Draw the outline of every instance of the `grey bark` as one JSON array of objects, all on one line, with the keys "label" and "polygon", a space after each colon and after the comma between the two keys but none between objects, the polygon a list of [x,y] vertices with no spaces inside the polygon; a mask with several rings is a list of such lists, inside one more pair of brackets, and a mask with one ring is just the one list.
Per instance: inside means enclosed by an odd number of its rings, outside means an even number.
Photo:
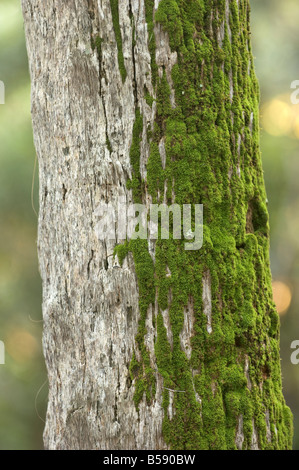
[{"label": "grey bark", "polygon": [[[95,213],[98,203],[103,200],[116,201],[118,195],[124,195],[129,203],[132,196],[126,188],[126,181],[131,173],[129,154],[137,100],[148,123],[153,122],[154,116],[143,98],[144,84],[151,91],[150,58],[143,0],[121,0],[120,23],[123,40],[123,52],[128,78],[123,85],[117,63],[117,49],[109,1],[79,0],[57,1],[22,0],[32,85],[32,113],[35,144],[39,162],[40,200],[38,247],[43,290],[43,307],[44,329],[43,344],[49,379],[49,398],[44,439],[46,448],[53,449],[165,449],[161,433],[163,415],[161,405],[162,383],[157,375],[158,387],[155,403],[150,407],[142,400],[138,417],[133,400],[134,388],[128,386],[129,366],[133,351],[138,322],[138,293],[137,282],[131,255],[125,262],[123,269],[113,269],[113,244],[104,244],[97,239],[95,231],[97,220]],[[169,47],[163,47],[157,31],[157,55],[160,49],[160,62],[168,65],[173,59]],[[91,35],[103,38],[101,64],[96,50],[91,49]],[[135,58],[133,54],[130,8],[133,14],[138,31]],[[149,338],[148,345],[153,350],[153,338]],[[107,138],[112,148],[107,149]]]}]

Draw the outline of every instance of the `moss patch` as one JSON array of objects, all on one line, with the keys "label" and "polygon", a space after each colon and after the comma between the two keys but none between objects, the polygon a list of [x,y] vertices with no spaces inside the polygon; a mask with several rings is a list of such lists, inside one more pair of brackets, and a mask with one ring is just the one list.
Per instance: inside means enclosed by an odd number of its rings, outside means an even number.
[{"label": "moss patch", "polygon": [[[154,132],[148,134],[150,152],[147,165],[147,181],[143,182],[140,175],[140,143],[143,130],[143,119],[140,112],[136,112],[131,151],[132,179],[127,186],[133,190],[134,201],[141,202],[150,193],[154,202],[159,202],[165,184],[169,204],[174,191],[176,204],[204,204],[204,245],[200,251],[185,252],[183,240],[157,240],[154,263],[148,251],[147,240],[133,240],[115,250],[122,261],[130,250],[134,256],[140,296],[140,323],[136,340],[140,362],[133,356],[130,373],[135,380],[135,401],[137,409],[143,395],[150,402],[155,397],[155,376],[144,341],[146,317],[157,299],[159,311],[154,321],[157,334],[155,349],[157,368],[164,381],[163,405],[164,411],[163,433],[166,443],[173,449],[236,449],[236,433],[242,417],[243,449],[250,449],[254,422],[260,449],[287,449],[292,447],[292,419],[282,394],[279,348],[279,321],[272,297],[269,257],[269,230],[265,191],[259,146],[259,128],[258,113],[259,93],[250,45],[248,0],[231,1],[228,22],[226,18],[226,2],[209,0],[161,0],[154,18],[154,1],[146,1],[146,14],[152,63],[152,76],[157,106]],[[169,36],[171,49],[177,52],[178,61],[172,70],[176,107],[172,108],[170,101],[170,88],[165,72],[160,79],[155,61],[154,21],[160,23]],[[184,322],[185,309],[191,300],[195,320],[191,360],[182,351],[180,337]],[[203,277],[208,274],[211,286],[212,333],[207,332],[207,317],[204,313],[203,296]],[[162,314],[168,308],[173,344],[169,345]],[[168,389],[184,391],[173,395],[173,418],[168,417],[170,398]],[[159,146],[162,137],[165,143],[166,167],[162,168]],[[269,436],[267,416],[269,416],[271,440]]]},{"label": "moss patch", "polygon": [[122,79],[123,83],[127,77],[127,73],[124,62],[123,51],[122,38],[119,21],[119,0],[110,0],[111,11],[112,15],[113,24],[115,35],[118,51],[118,60],[119,68]]}]

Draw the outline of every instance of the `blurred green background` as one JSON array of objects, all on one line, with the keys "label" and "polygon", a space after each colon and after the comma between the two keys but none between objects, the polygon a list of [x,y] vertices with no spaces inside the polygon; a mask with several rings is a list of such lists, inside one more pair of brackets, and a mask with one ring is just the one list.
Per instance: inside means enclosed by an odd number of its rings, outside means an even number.
[{"label": "blurred green background", "polygon": [[[44,419],[47,394],[46,384],[38,394],[40,388],[46,380],[46,372],[43,361],[41,343],[41,284],[38,268],[36,249],[37,218],[32,208],[31,199],[31,192],[35,155],[32,138],[30,114],[30,87],[20,0],[0,0],[0,80],[4,82],[6,89],[4,105],[0,105],[0,340],[4,341],[6,352],[6,365],[0,365],[0,449],[42,449],[42,435],[44,423],[38,415]],[[34,196],[36,208],[38,205],[38,185],[36,176]]]},{"label": "blurred green background", "polygon": [[[47,394],[46,372],[42,356],[41,337],[42,328],[41,299],[41,288],[36,251],[37,218],[32,207],[31,195],[35,156],[32,138],[30,114],[30,87],[21,10],[19,0],[0,0],[0,78],[6,85],[6,104],[0,106],[0,318],[0,339],[6,343],[6,365],[0,365],[0,449],[41,449]],[[294,414],[295,422],[294,450],[299,448],[299,365],[292,365],[290,359],[291,352],[290,345],[293,340],[299,340],[299,159],[299,105],[290,104],[291,82],[299,78],[299,0],[251,0],[252,10],[252,37],[256,68],[261,88],[261,146],[269,204],[271,228],[271,260],[275,300],[281,317],[281,350],[284,390],[285,397]],[[36,174],[33,194],[34,206],[38,208],[38,183]]]}]

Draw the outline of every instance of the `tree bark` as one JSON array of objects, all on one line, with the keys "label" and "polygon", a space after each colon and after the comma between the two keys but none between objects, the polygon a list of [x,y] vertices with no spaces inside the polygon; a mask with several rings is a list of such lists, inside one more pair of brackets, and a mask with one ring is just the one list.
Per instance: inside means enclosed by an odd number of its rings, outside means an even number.
[{"label": "tree bark", "polygon": [[[46,449],[287,449],[292,446],[292,418],[282,394],[279,348],[279,321],[272,298],[269,258],[269,233],[266,200],[259,148],[258,91],[250,45],[249,0],[22,0],[32,86],[32,113],[35,144],[39,162],[40,200],[38,247],[43,290],[44,350],[49,379],[49,398],[44,439]],[[204,245],[199,251],[184,251],[184,241],[176,240],[103,242],[96,237],[97,207],[103,200],[116,206],[121,196],[129,203],[204,204]]]}]

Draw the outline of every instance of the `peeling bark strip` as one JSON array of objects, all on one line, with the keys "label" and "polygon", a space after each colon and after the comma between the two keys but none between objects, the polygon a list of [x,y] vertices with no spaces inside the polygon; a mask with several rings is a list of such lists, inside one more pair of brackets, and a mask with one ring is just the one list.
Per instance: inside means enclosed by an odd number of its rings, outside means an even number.
[{"label": "peeling bark strip", "polygon": [[[254,72],[250,43],[249,0],[65,0],[22,0],[32,85],[32,112],[35,144],[40,167],[40,205],[38,247],[43,288],[44,350],[49,376],[49,399],[44,441],[48,449],[288,449],[292,441],[292,417],[282,395],[279,349],[279,320],[273,304],[268,253],[269,244],[268,215],[259,148],[258,102],[259,92]],[[130,203],[204,204],[204,245],[200,251],[186,252],[182,240],[134,240],[115,244],[96,240],[97,206],[103,200],[116,206],[120,197]]]}]

